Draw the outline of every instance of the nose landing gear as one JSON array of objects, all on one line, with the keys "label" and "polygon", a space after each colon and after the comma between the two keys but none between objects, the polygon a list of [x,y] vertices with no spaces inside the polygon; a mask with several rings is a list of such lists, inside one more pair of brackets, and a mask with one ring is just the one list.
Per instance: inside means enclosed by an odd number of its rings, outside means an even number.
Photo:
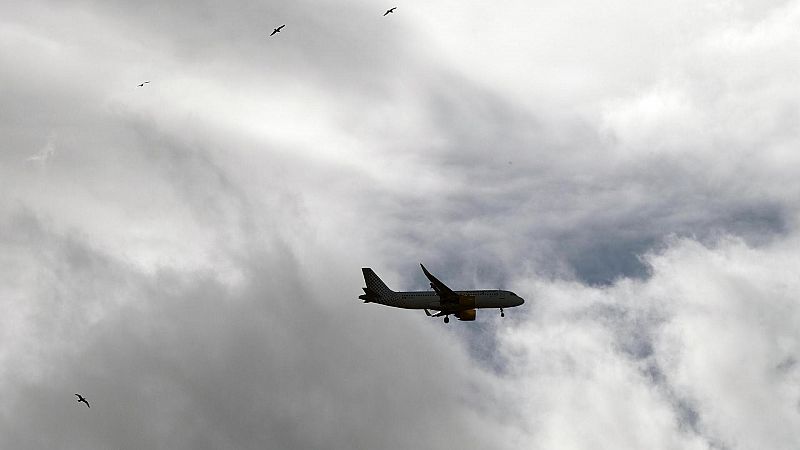
[{"label": "nose landing gear", "polygon": [[444,319],[444,323],[449,323],[449,316],[445,316]]},{"label": "nose landing gear", "polygon": [[504,316],[503,308],[500,308],[501,317],[505,317]]}]

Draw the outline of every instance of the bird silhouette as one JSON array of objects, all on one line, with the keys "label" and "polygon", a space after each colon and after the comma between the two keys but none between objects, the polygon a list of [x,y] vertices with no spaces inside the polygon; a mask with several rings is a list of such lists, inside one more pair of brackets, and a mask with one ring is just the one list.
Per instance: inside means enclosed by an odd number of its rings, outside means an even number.
[{"label": "bird silhouette", "polygon": [[82,402],[86,404],[86,406],[90,408],[89,402],[82,396],[79,394],[77,393],[75,394],[78,398],[77,402]]},{"label": "bird silhouette", "polygon": [[385,12],[383,16],[385,16],[389,14],[389,13],[393,13],[394,11],[397,7],[393,7],[391,8]]},{"label": "bird silhouette", "polygon": [[142,87],[146,84],[150,83],[150,81],[146,81],[144,82],[139,84],[138,87]]},{"label": "bird silhouette", "polygon": [[275,34],[280,32],[283,27],[285,27],[285,23],[277,28],[275,28],[269,36],[273,36]]}]

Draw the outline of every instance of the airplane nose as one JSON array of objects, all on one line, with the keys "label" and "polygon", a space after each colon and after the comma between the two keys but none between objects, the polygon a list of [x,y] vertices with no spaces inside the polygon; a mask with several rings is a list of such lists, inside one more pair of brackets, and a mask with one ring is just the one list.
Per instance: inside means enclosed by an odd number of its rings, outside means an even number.
[{"label": "airplane nose", "polygon": [[517,297],[518,301],[517,305],[515,306],[519,306],[523,304],[524,304],[524,299],[520,297]]}]

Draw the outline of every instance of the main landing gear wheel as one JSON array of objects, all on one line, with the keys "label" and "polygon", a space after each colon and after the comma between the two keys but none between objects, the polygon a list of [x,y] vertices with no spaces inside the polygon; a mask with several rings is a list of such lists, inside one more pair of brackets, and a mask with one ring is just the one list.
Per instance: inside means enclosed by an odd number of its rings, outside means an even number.
[{"label": "main landing gear wheel", "polygon": [[449,323],[449,318],[450,317],[446,316],[444,318],[444,323]]},{"label": "main landing gear wheel", "polygon": [[501,316],[501,317],[505,317],[504,316],[503,308],[500,308]]}]

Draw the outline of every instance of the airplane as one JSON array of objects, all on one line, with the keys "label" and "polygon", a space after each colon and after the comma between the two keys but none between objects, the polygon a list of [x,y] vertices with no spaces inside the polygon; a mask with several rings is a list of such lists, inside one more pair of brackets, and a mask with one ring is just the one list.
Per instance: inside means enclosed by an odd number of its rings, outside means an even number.
[{"label": "airplane", "polygon": [[[449,323],[449,316],[453,315],[461,321],[474,321],[476,317],[476,310],[484,308],[500,308],[501,317],[505,317],[503,309],[522,305],[524,300],[511,291],[493,290],[453,291],[429,272],[424,265],[420,264],[423,272],[429,280],[432,291],[407,291],[397,292],[389,289],[371,268],[361,268],[367,287],[363,288],[364,293],[358,297],[366,303],[375,303],[388,306],[407,309],[423,309],[428,317],[444,317],[444,323]],[[431,310],[439,312],[431,314]]]}]

